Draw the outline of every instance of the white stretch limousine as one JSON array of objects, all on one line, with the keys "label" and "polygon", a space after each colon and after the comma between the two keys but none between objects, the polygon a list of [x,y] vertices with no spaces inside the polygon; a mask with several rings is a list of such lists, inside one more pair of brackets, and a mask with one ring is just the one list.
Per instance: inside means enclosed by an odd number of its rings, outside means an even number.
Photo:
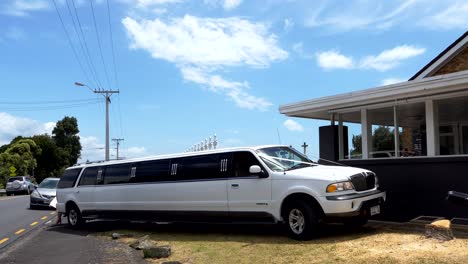
[{"label": "white stretch limousine", "polygon": [[321,165],[314,163],[298,152],[286,146],[263,146],[214,150],[128,160],[77,165],[67,169],[58,184],[57,197],[57,210],[67,215],[69,225],[74,227],[83,224],[86,219],[130,219],[164,221],[201,221],[256,222],[265,221],[285,223],[291,236],[296,239],[308,239],[317,234],[317,228],[319,223],[330,219],[352,225],[362,225],[366,223],[369,216],[380,213],[380,207],[385,199],[385,192],[379,191],[377,178],[374,173],[359,168]]}]

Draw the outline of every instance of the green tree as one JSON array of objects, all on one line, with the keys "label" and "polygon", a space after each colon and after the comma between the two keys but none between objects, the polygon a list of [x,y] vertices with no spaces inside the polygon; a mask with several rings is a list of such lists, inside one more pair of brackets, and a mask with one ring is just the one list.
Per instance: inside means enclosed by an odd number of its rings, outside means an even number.
[{"label": "green tree", "polygon": [[50,135],[45,134],[43,135],[36,135],[31,138],[41,149],[43,151],[38,155],[36,157],[37,163],[37,167],[35,171],[35,177],[38,182],[41,182],[44,178],[51,177],[55,177],[59,176],[63,172],[63,168],[68,165],[68,153],[63,153],[63,149],[59,149],[53,139]]},{"label": "green tree", "polygon": [[373,150],[375,151],[394,150],[395,146],[394,137],[394,130],[386,126],[379,126],[374,130],[373,135]]},{"label": "green tree", "polygon": [[5,183],[8,176],[12,174],[11,168],[17,169],[13,174],[20,175],[31,175],[33,170],[37,167],[37,162],[35,156],[40,155],[41,149],[33,140],[29,139],[21,138],[10,144],[8,148],[4,152],[0,154],[0,175],[2,175],[1,183]]},{"label": "green tree", "polygon": [[[372,140],[372,146],[373,151],[394,151],[394,130],[387,126],[379,126],[373,131]],[[362,135],[353,135],[352,140],[353,149],[351,151],[351,155],[357,155],[362,153]]]},{"label": "green tree", "polygon": [[80,139],[78,135],[79,132],[77,119],[75,117],[71,117],[66,116],[62,120],[58,121],[55,127],[52,132],[54,141],[59,149],[60,155],[66,155],[67,165],[71,165],[76,164],[81,152],[82,146],[81,148]]},{"label": "green tree", "polygon": [[352,141],[353,149],[351,151],[351,155],[358,155],[362,154],[362,136],[360,135],[353,135],[352,137]]}]

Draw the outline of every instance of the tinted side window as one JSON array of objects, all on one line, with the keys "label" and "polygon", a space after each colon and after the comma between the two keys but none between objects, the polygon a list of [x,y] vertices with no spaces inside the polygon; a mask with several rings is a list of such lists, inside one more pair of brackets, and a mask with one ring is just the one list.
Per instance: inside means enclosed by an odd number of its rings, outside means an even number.
[{"label": "tinted side window", "polygon": [[81,177],[79,184],[79,186],[88,185],[96,185],[97,180],[97,176],[99,167],[88,167],[90,168],[86,168]]},{"label": "tinted side window", "polygon": [[202,156],[185,158],[183,160],[183,176],[177,178],[185,180],[206,179],[213,179],[220,178],[220,171],[221,171],[219,155],[206,155]]},{"label": "tinted side window", "polygon": [[58,184],[57,188],[61,189],[64,188],[70,188],[74,186],[77,178],[80,172],[81,172],[81,168],[77,169],[73,169],[65,170],[64,174],[62,175]]},{"label": "tinted side window", "polygon": [[125,164],[121,165],[115,165],[107,166],[105,170],[104,180],[104,184],[111,184],[128,183],[130,178],[130,164]]},{"label": "tinted side window", "polygon": [[252,153],[245,151],[243,152],[235,152],[233,155],[233,161],[232,165],[233,175],[235,177],[241,177],[252,176],[249,172],[249,170],[250,166],[254,165],[258,165],[259,166],[263,169],[263,168],[258,160]]},{"label": "tinted side window", "polygon": [[153,161],[149,161],[141,162],[137,164],[135,174],[135,178],[130,181],[134,182],[147,182],[166,181],[171,180],[169,176],[169,170],[170,160],[157,160]]}]

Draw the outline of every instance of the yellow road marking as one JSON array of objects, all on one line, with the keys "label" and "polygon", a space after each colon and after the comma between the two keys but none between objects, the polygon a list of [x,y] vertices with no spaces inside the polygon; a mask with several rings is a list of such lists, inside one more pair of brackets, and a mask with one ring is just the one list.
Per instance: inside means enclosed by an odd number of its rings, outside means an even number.
[{"label": "yellow road marking", "polygon": [[37,220],[36,222],[31,223],[30,226],[33,226],[38,224]]},{"label": "yellow road marking", "polygon": [[54,212],[49,213],[52,215],[53,215],[56,213]]},{"label": "yellow road marking", "polygon": [[49,217],[45,216],[40,219],[43,220],[44,220],[48,218]]},{"label": "yellow road marking", "polygon": [[4,238],[0,240],[0,244],[2,244],[10,239],[8,238]]},{"label": "yellow road marking", "polygon": [[25,231],[27,229],[21,229],[16,232],[14,233],[17,235],[18,235]]}]

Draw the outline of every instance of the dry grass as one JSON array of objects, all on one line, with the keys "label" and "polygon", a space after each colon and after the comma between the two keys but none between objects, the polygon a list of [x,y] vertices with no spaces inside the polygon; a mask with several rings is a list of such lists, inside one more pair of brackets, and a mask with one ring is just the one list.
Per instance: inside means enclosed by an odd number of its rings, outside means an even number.
[{"label": "dry grass", "polygon": [[[136,237],[147,234],[160,245],[171,245],[173,254],[169,259],[159,260],[153,260],[154,263],[161,263],[165,261],[176,260],[186,263],[233,263],[237,264],[246,263],[468,263],[468,235],[464,233],[455,233],[457,239],[446,242],[442,242],[425,238],[421,227],[406,225],[390,225],[373,223],[358,231],[349,230],[337,225],[325,227],[321,238],[305,242],[295,241],[285,237],[283,233],[278,231],[278,226],[244,226],[222,225],[180,225],[148,226],[117,231],[123,233],[132,234]],[[136,238],[124,238],[122,242],[130,244]]]}]

